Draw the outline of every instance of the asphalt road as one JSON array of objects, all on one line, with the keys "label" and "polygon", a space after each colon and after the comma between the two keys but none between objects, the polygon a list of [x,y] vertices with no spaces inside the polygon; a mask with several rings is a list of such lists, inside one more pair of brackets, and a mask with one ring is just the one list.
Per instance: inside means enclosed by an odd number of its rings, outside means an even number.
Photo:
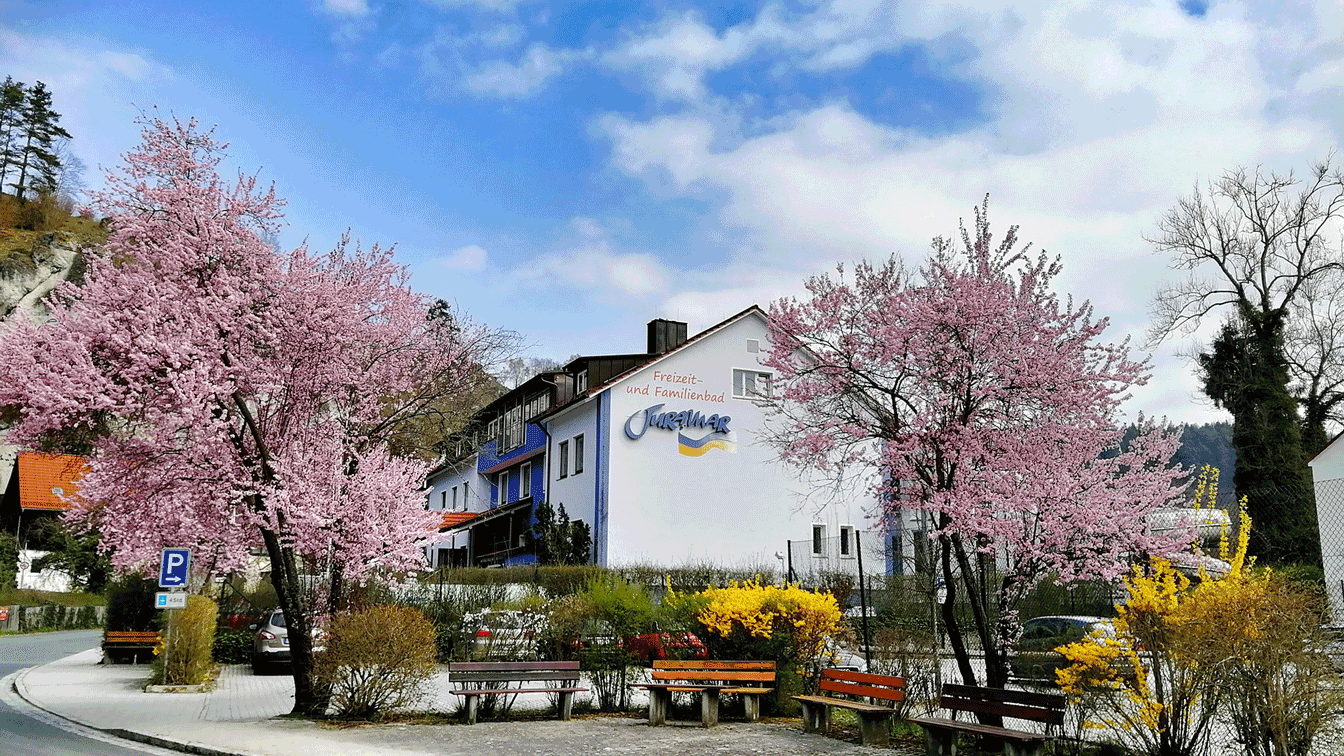
[{"label": "asphalt road", "polygon": [[[136,744],[118,745],[125,741],[107,742],[113,739],[66,724],[18,700],[6,680],[6,690],[0,692],[0,754],[7,756],[144,756],[148,754],[170,754],[164,750]],[[0,636],[0,680],[23,668],[39,665],[98,646],[101,638],[101,629]]]}]

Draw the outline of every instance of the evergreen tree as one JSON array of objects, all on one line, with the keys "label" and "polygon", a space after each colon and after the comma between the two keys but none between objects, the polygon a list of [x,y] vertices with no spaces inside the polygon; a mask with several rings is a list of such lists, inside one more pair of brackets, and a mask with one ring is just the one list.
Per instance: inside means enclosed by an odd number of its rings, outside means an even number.
[{"label": "evergreen tree", "polygon": [[61,115],[52,108],[51,94],[40,80],[27,92],[18,138],[23,144],[19,154],[19,179],[12,185],[15,196],[22,198],[26,195],[54,191],[60,162],[55,153],[57,138],[71,139],[71,135],[58,124]]},{"label": "evergreen tree", "polygon": [[1316,514],[1309,473],[1305,462],[1296,400],[1289,391],[1289,370],[1282,345],[1283,317],[1250,311],[1226,323],[1209,351],[1198,356],[1206,396],[1234,416],[1233,443],[1238,455],[1234,478],[1237,493],[1247,498],[1247,511],[1258,525],[1252,532],[1251,552],[1279,562],[1318,563]]},{"label": "evergreen tree", "polygon": [[5,179],[11,168],[19,162],[20,153],[17,147],[17,137],[23,122],[25,95],[25,88],[23,83],[15,81],[8,75],[0,86],[0,188],[5,187]]}]

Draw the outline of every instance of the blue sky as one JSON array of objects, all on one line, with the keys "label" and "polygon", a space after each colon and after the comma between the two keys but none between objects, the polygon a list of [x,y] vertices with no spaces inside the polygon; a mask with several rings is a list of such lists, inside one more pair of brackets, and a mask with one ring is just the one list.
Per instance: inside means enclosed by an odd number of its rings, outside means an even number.
[{"label": "blue sky", "polygon": [[[993,221],[1065,258],[1061,286],[1113,320],[1112,336],[1142,335],[1154,289],[1177,277],[1143,240],[1161,214],[1196,184],[1241,164],[1302,171],[1340,144],[1344,74],[1344,11],[1334,2],[1278,4],[1184,0],[1124,3],[1070,3],[832,0],[709,3],[552,2],[520,0],[309,0],[287,3],[0,1],[0,70],[22,81],[46,81],[79,156],[92,167],[113,165],[137,141],[136,112],[151,108],[217,125],[238,167],[274,181],[289,203],[283,243],[329,248],[346,228],[365,243],[395,244],[416,288],[457,303],[479,321],[521,332],[540,356],[642,349],[643,322],[658,316],[687,320],[693,333],[753,303],[800,292],[803,279],[845,261],[896,253],[917,265],[935,235],[949,235],[987,192]],[[1193,342],[1177,339],[1157,347],[1154,383],[1135,392],[1133,407],[1185,421],[1220,417],[1199,402],[1188,362],[1177,354]]]}]

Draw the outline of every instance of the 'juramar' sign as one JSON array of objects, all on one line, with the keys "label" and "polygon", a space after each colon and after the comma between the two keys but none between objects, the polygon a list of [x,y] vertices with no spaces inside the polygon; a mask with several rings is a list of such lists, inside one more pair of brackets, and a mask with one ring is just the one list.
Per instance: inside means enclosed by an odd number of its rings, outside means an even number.
[{"label": "'juramar' sign", "polygon": [[625,434],[632,440],[639,440],[651,426],[667,430],[680,430],[684,428],[711,428],[713,433],[730,434],[729,424],[731,417],[727,415],[712,414],[707,417],[698,411],[688,410],[673,412],[660,412],[665,404],[657,404],[636,412],[629,416],[624,426]]}]

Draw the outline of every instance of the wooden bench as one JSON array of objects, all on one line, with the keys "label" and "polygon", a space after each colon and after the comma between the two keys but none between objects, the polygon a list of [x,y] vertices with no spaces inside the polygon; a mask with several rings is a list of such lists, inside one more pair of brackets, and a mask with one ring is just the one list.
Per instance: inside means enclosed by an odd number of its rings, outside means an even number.
[{"label": "wooden bench", "polygon": [[[1064,694],[1030,692],[973,686],[946,684],[941,688],[940,707],[956,712],[985,713],[1044,723],[1048,726],[1058,727],[1064,723],[1066,703]],[[1002,744],[1005,756],[1025,756],[1033,753],[1055,736],[1049,734],[985,725],[975,722],[943,718],[917,717],[908,720],[925,728],[927,755],[932,756],[955,756],[957,733],[964,732]]]},{"label": "wooden bench", "polygon": [[129,657],[133,663],[139,663],[139,658],[142,652],[152,657],[154,648],[158,644],[160,635],[158,631],[107,631],[104,636],[102,647],[105,655],[110,661],[115,662]]},{"label": "wooden bench", "polygon": [[[515,695],[521,693],[551,693],[559,695],[558,707],[560,720],[570,720],[574,694],[588,689],[575,686],[580,678],[579,661],[550,661],[546,662],[458,662],[448,664],[449,683],[460,687],[450,690],[452,694],[466,697],[466,724],[476,723],[479,697],[485,695]],[[543,683],[539,686],[529,686],[528,683]],[[489,683],[503,687],[486,687]]]},{"label": "wooden bench", "polygon": [[718,724],[720,695],[724,693],[738,694],[743,697],[746,720],[758,721],[760,708],[759,696],[772,692],[774,687],[763,687],[775,681],[775,663],[762,661],[659,660],[652,663],[652,683],[634,685],[649,692],[649,725],[665,725],[673,692],[695,692],[700,694],[702,724],[707,728]]},{"label": "wooden bench", "polygon": [[904,700],[906,684],[904,678],[832,669],[824,669],[819,686],[821,692],[889,701],[893,705],[880,705],[823,695],[813,696],[809,695],[793,696],[803,707],[804,730],[810,732],[830,729],[830,708],[835,707],[854,711],[860,720],[862,745],[885,747],[889,745],[890,723],[895,711],[894,704]]}]

